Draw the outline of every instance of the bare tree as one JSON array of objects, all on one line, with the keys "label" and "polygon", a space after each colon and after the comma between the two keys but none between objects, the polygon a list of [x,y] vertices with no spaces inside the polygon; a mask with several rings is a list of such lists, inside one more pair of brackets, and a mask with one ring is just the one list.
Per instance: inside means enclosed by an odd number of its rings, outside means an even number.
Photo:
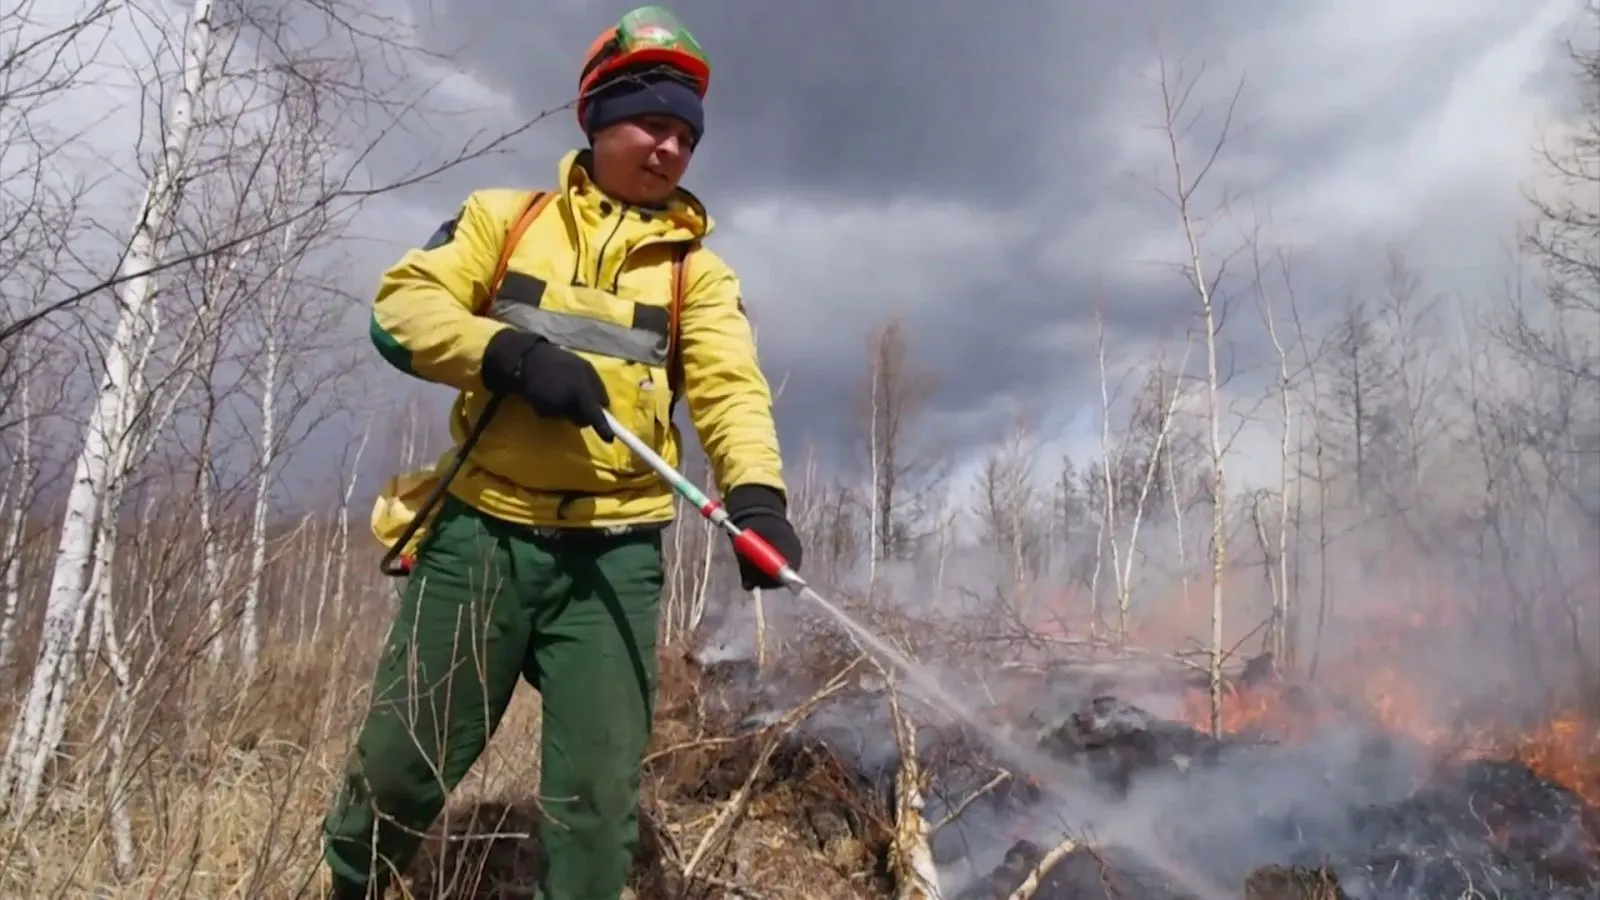
[{"label": "bare tree", "polygon": [[[1539,147],[1544,179],[1528,196],[1536,216],[1523,233],[1522,245],[1541,269],[1544,305],[1514,303],[1493,330],[1499,342],[1527,371],[1532,383],[1532,402],[1502,411],[1525,436],[1525,446],[1535,455],[1566,499],[1580,509],[1594,528],[1600,524],[1600,416],[1600,199],[1600,46],[1569,47],[1580,106],[1578,119]],[[1591,24],[1600,24],[1600,3],[1589,0],[1584,11]]]},{"label": "bare tree", "polygon": [[[1268,287],[1268,270],[1258,227],[1250,236],[1249,245],[1252,264],[1252,282],[1259,309],[1276,357],[1279,422],[1279,471],[1277,497],[1276,528],[1270,538],[1258,504],[1252,505],[1252,516],[1257,528],[1272,605],[1268,649],[1283,665],[1293,665],[1299,604],[1291,593],[1289,540],[1290,522],[1290,486],[1293,475],[1293,399],[1295,384],[1291,371],[1289,349],[1279,332],[1272,294]],[[1282,264],[1278,271],[1286,279],[1291,271],[1288,255],[1281,252],[1275,255]]]},{"label": "bare tree", "polygon": [[438,78],[419,76],[414,64],[454,63],[451,51],[428,51],[417,44],[412,23],[355,0],[322,0],[292,4],[261,4],[240,0],[206,3],[204,19],[191,15],[187,24],[173,23],[167,4],[148,0],[87,0],[71,26],[52,29],[53,38],[38,34],[29,18],[6,16],[6,25],[19,24],[21,54],[50,62],[50,76],[25,95],[32,99],[71,87],[96,54],[97,47],[79,48],[72,54],[58,53],[63,45],[107,25],[118,16],[162,23],[170,33],[191,37],[204,27],[209,49],[240,60],[232,69],[209,72],[208,84],[234,83],[272,75],[290,77],[316,89],[318,120],[336,123],[344,164],[317,201],[284,217],[257,220],[251,229],[216,244],[181,248],[164,244],[162,255],[130,265],[131,243],[113,237],[122,250],[110,266],[84,263],[79,278],[52,277],[52,296],[0,325],[0,345],[41,321],[71,311],[136,279],[151,279],[204,255],[269,238],[306,215],[345,215],[375,197],[427,181],[462,164],[506,150],[508,142],[559,110],[545,110],[503,129],[481,131],[462,126],[453,133],[465,135],[457,146],[426,154],[405,170],[376,174],[371,162],[390,140],[400,141],[416,156],[416,127],[459,118],[466,112],[457,96],[434,105],[429,96],[445,87]]},{"label": "bare tree", "polygon": [[[364,74],[365,55],[391,37],[361,28],[360,9],[244,6],[233,2],[195,1],[181,30],[181,70],[176,92],[163,103],[166,112],[146,190],[135,211],[131,233],[119,252],[116,275],[98,274],[87,258],[80,261],[87,274],[77,286],[56,283],[49,297],[0,326],[0,346],[62,311],[78,311],[81,300],[115,290],[114,323],[67,497],[34,675],[0,766],[0,789],[14,818],[26,817],[35,805],[45,764],[60,738],[65,704],[79,675],[74,657],[87,629],[91,649],[112,638],[116,616],[110,600],[113,554],[123,498],[140,463],[188,398],[196,348],[212,337],[201,318],[169,326],[163,314],[173,301],[169,275],[195,259],[230,250],[268,253],[295,246],[294,234],[320,233],[318,223],[339,218],[366,197],[415,179],[410,175],[383,184],[358,186],[366,156],[377,143],[347,129],[357,113],[380,112],[379,132],[415,114],[415,105]],[[217,172],[267,159],[259,150],[294,135],[308,136],[323,155],[319,170],[299,169],[301,192],[292,203],[240,207],[254,214],[216,243],[195,247],[178,241],[183,221],[194,213],[194,190]],[[328,17],[329,29],[305,28],[307,13]],[[118,14],[160,15],[163,10],[117,6]]]},{"label": "bare tree", "polygon": [[1385,402],[1389,384],[1389,369],[1381,332],[1367,304],[1351,297],[1333,338],[1335,350],[1331,390],[1339,405],[1327,411],[1348,429],[1347,436],[1337,445],[1341,450],[1337,462],[1351,471],[1353,500],[1365,515],[1373,515],[1374,445],[1393,436]]},{"label": "bare tree", "polygon": [[1112,463],[1111,419],[1112,401],[1106,365],[1104,319],[1102,310],[1097,304],[1095,317],[1096,325],[1096,355],[1101,387],[1100,479],[1093,478],[1094,468],[1090,469],[1087,492],[1093,497],[1098,486],[1100,502],[1094,505],[1099,512],[1099,518],[1093,564],[1088,591],[1090,600],[1090,636],[1097,636],[1100,625],[1099,586],[1107,550],[1111,552],[1111,566],[1114,573],[1120,571],[1115,539],[1118,486],[1116,479],[1116,468]]},{"label": "bare tree", "polygon": [[[1534,216],[1522,235],[1521,249],[1538,274],[1533,279],[1519,279],[1487,325],[1492,344],[1481,349],[1483,372],[1474,364],[1475,390],[1470,398],[1474,433],[1488,487],[1484,497],[1482,545],[1498,563],[1499,589],[1517,600],[1503,611],[1523,657],[1555,702],[1578,702],[1600,710],[1600,657],[1593,589],[1592,548],[1600,538],[1600,48],[1589,29],[1590,44],[1569,47],[1580,104],[1577,115],[1538,147],[1543,180],[1528,192]],[[1592,26],[1600,23],[1600,4],[1590,1],[1583,14]],[[1545,635],[1561,635],[1554,644]]]},{"label": "bare tree", "polygon": [[255,217],[291,220],[274,242],[264,243],[256,259],[261,287],[240,340],[246,346],[260,348],[247,362],[255,377],[257,462],[250,539],[250,567],[239,632],[240,657],[246,672],[253,672],[259,655],[259,608],[268,552],[266,529],[282,456],[304,414],[330,381],[330,364],[338,352],[329,342],[336,324],[341,291],[330,280],[318,278],[307,257],[341,239],[343,221],[314,212],[295,214],[324,195],[336,170],[336,136],[329,124],[316,120],[316,93],[287,78],[270,87],[272,118],[263,133],[270,136],[261,166],[252,166],[238,181],[238,208]]},{"label": "bare tree", "polygon": [[[1311,462],[1309,470],[1303,458],[1307,440],[1303,431],[1298,448],[1300,458],[1295,467],[1295,478],[1299,492],[1303,495],[1305,481],[1315,484],[1317,601],[1311,653],[1307,669],[1309,678],[1316,678],[1321,656],[1322,642],[1329,616],[1331,593],[1330,568],[1328,563],[1332,537],[1329,520],[1332,476],[1322,378],[1319,374],[1326,341],[1315,349],[1302,313],[1287,256],[1279,256],[1278,263],[1281,283],[1293,326],[1295,344],[1304,368],[1303,387],[1297,393],[1308,410],[1302,421],[1309,421]],[[1306,567],[1302,538],[1309,532],[1298,515],[1295,529],[1297,546],[1295,572],[1303,571]]]},{"label": "bare tree", "polygon": [[[28,523],[27,514],[34,496],[35,450],[31,379],[24,377],[20,381],[17,397],[19,422],[15,452],[7,452],[8,474],[0,488],[0,513],[6,516],[4,542],[0,546],[0,592],[4,595],[0,605],[0,672],[8,669],[15,653],[15,630],[22,592],[22,549]],[[30,354],[28,340],[17,341],[17,350],[22,369],[27,370]]]},{"label": "bare tree", "polygon": [[343,619],[348,589],[348,566],[343,562],[349,557],[350,531],[350,508],[363,457],[371,435],[373,417],[369,415],[361,431],[361,435],[347,466],[342,466],[348,473],[343,486],[339,511],[333,537],[333,551],[323,558],[320,589],[316,593],[315,610],[308,637],[314,645],[321,637],[324,619],[331,614],[332,618]]},{"label": "bare tree", "polygon": [[1047,514],[1045,499],[1037,484],[1035,440],[1024,417],[1017,415],[1006,436],[985,459],[975,489],[973,510],[978,516],[980,542],[991,550],[1003,573],[1011,614],[1024,621],[1030,612],[1027,608],[1028,586],[1039,575],[1046,549],[1041,518]]},{"label": "bare tree", "polygon": [[[91,224],[82,209],[88,185],[59,171],[62,152],[79,138],[52,121],[53,106],[85,85],[85,75],[95,58],[117,5],[109,0],[95,0],[67,10],[68,0],[41,4],[36,0],[16,0],[0,8],[0,332],[21,334],[29,317],[45,304]],[[0,434],[17,422],[11,403],[19,396],[21,382],[32,380],[32,369],[44,359],[37,346],[15,346],[0,338]],[[31,402],[40,401],[35,383]]]},{"label": "bare tree", "polygon": [[1163,113],[1162,130],[1171,159],[1170,188],[1161,192],[1175,210],[1182,230],[1185,252],[1184,274],[1196,296],[1205,349],[1212,510],[1211,553],[1212,600],[1209,673],[1212,733],[1220,734],[1222,726],[1222,694],[1224,579],[1228,561],[1226,537],[1227,499],[1224,458],[1222,380],[1217,351],[1218,335],[1226,312],[1220,301],[1219,286],[1227,271],[1228,257],[1209,265],[1203,245],[1204,220],[1194,201],[1235,128],[1235,115],[1244,84],[1242,77],[1226,101],[1214,138],[1205,145],[1199,165],[1190,165],[1182,150],[1190,130],[1202,116],[1190,108],[1191,95],[1204,72],[1204,66],[1192,76],[1186,75],[1182,63],[1173,66],[1164,55],[1160,60],[1159,85]]},{"label": "bare tree", "polygon": [[[140,401],[141,359],[156,336],[152,321],[156,285],[152,275],[129,278],[119,292],[120,310],[95,408],[88,423],[61,534],[61,544],[47,605],[45,632],[35,676],[0,770],[0,793],[7,795],[13,816],[19,820],[32,811],[48,756],[56,743],[46,724],[60,715],[75,677],[70,649],[90,609],[84,601],[96,561],[94,549],[107,517],[103,507],[121,474],[129,412]],[[211,0],[196,0],[185,42],[182,87],[172,106],[163,148],[135,224],[124,266],[144,273],[160,262],[186,177],[195,109],[207,87],[205,65],[212,51]]]},{"label": "bare tree", "polygon": [[944,460],[933,441],[918,442],[917,425],[937,384],[932,373],[914,362],[902,320],[894,316],[868,334],[869,370],[863,405],[868,469],[869,584],[876,584],[878,562],[905,556],[922,536],[919,532],[929,500],[940,485]]},{"label": "bare tree", "polygon": [[[1141,553],[1139,541],[1145,523],[1161,514],[1161,498],[1176,481],[1171,473],[1182,466],[1173,452],[1176,417],[1185,394],[1181,383],[1194,343],[1190,337],[1176,368],[1169,369],[1164,348],[1131,400],[1126,422],[1114,442],[1111,427],[1113,395],[1106,386],[1107,378],[1102,370],[1102,434],[1103,458],[1090,470],[1099,472],[1090,482],[1092,496],[1098,496],[1102,525],[1097,541],[1100,555],[1109,549],[1116,608],[1115,640],[1122,644],[1129,639],[1135,582],[1135,564]],[[1097,561],[1090,591],[1095,590],[1103,563]],[[1103,356],[1103,333],[1097,340]]]}]

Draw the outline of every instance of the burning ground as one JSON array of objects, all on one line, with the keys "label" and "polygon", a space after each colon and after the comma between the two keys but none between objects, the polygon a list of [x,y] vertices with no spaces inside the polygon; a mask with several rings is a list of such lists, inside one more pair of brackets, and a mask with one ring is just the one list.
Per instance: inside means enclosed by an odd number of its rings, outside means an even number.
[{"label": "burning ground", "polygon": [[[659,727],[644,767],[645,810],[634,882],[639,898],[751,896],[777,898],[934,897],[956,900],[1147,898],[1154,900],[1361,900],[1600,897],[1600,734],[1574,716],[1508,735],[1461,727],[1449,733],[1408,727],[1401,706],[1297,684],[1275,674],[1270,657],[1258,657],[1229,677],[1221,738],[1195,725],[1209,718],[1202,675],[1162,657],[1081,648],[1032,664],[958,676],[966,698],[979,698],[983,729],[943,713],[835,635],[818,633],[793,642],[778,668],[703,652],[665,660]],[[482,870],[480,896],[531,896],[532,847],[491,843],[441,845],[422,865],[435,883],[442,868]],[[515,810],[500,808],[478,830],[501,829]]]}]

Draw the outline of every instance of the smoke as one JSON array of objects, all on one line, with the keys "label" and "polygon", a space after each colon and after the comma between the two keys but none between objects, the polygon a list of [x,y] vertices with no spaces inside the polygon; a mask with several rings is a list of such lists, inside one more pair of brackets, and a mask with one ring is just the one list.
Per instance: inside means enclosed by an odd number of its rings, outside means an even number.
[{"label": "smoke", "polygon": [[[1048,796],[1023,816],[999,789],[969,806],[935,835],[934,850],[951,892],[991,872],[1020,837],[1048,848],[1069,833],[1097,845],[1139,848],[1135,861],[1176,876],[1198,894],[1208,885],[1235,885],[1260,866],[1305,858],[1308,844],[1360,857],[1408,832],[1379,830],[1372,811],[1394,808],[1439,775],[1442,761],[1493,748],[1499,735],[1521,733],[1573,707],[1600,676],[1600,534],[1582,502],[1551,489],[1515,491],[1467,479],[1460,456],[1426,466],[1432,480],[1363,496],[1347,484],[1294,500],[1287,524],[1274,497],[1236,497],[1225,512],[1229,553],[1222,583],[1224,667],[1231,676],[1269,646],[1275,607],[1284,617],[1279,664],[1304,686],[1305,703],[1345,713],[1301,727],[1290,746],[1232,747],[1220,757],[1155,768],[1116,792],[1093,772],[1078,765],[1007,766],[1037,773]],[[1140,518],[1136,545],[1128,516],[1106,535],[1090,517],[1053,529],[1046,509],[1030,511],[1033,540],[1025,547],[998,545],[972,533],[894,560],[812,568],[807,578],[881,632],[903,642],[968,706],[1005,708],[1005,721],[982,734],[993,765],[944,766],[929,795],[925,818],[941,822],[1009,761],[1095,696],[1112,695],[1160,719],[1196,722],[1212,616],[1210,505],[1185,493],[1174,515],[1171,496],[1157,498]],[[883,784],[892,773],[896,752],[885,698],[864,696],[826,705],[803,728]],[[765,682],[798,703],[806,694],[798,663],[830,627],[802,602],[769,592],[764,606],[771,664]],[[707,625],[707,652],[726,659],[755,655],[756,621],[748,599],[734,596]],[[929,704],[916,705],[920,746],[927,750],[948,720]],[[1131,649],[1110,651],[1125,598]],[[1027,691],[1013,685],[1015,673],[1031,668],[1050,673]],[[1278,595],[1287,566],[1288,603]]]}]

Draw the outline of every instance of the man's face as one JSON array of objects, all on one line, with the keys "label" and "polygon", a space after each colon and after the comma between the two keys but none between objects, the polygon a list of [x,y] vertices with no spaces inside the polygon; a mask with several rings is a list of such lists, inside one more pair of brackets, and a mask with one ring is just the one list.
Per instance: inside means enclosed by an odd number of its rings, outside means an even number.
[{"label": "man's face", "polygon": [[672,116],[657,115],[626,120],[606,127],[594,135],[593,144],[597,180],[603,189],[626,202],[643,205],[657,205],[666,199],[678,185],[693,155],[693,135],[687,123]]}]

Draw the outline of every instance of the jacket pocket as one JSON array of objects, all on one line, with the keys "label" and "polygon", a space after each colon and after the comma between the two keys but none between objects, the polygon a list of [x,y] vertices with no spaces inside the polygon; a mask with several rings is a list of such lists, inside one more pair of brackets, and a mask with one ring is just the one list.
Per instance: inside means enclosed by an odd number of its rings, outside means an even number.
[{"label": "jacket pocket", "polygon": [[[612,413],[636,436],[659,455],[668,456],[670,406],[664,370],[638,363],[624,363],[623,367],[627,400],[620,403],[613,394]],[[616,461],[617,471],[627,478],[655,478],[656,474],[646,461],[635,454],[619,440],[613,445],[619,455]]]},{"label": "jacket pocket", "polygon": [[679,455],[677,451],[677,435],[672,422],[672,396],[665,369],[652,369],[650,389],[641,392],[641,414],[648,418],[650,431],[646,439],[657,454],[674,467],[679,465]]}]

